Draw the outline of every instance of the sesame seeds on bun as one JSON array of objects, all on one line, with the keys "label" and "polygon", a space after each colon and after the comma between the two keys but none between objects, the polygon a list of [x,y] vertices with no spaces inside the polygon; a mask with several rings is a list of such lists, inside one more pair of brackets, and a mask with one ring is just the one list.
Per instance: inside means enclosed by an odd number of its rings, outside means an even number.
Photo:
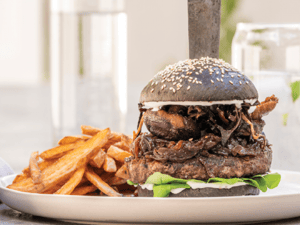
[{"label": "sesame seeds on bun", "polygon": [[200,58],[202,59],[190,59],[168,66],[157,74],[154,77],[141,92],[140,101],[144,106],[148,102],[200,102],[207,102],[212,104],[215,102],[245,101],[254,102],[258,99],[258,93],[255,87],[249,78],[238,71],[229,64],[220,59],[205,57]]}]

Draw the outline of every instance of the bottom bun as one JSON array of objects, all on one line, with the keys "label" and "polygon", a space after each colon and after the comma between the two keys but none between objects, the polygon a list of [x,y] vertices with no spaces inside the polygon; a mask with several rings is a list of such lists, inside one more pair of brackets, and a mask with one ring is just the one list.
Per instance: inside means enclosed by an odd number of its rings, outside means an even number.
[{"label": "bottom bun", "polygon": [[[236,196],[255,195],[259,195],[260,190],[257,188],[250,185],[245,185],[241,186],[233,187],[229,189],[208,188],[201,188],[195,189],[189,188],[191,189],[186,189],[177,194],[170,193],[169,197],[217,197]],[[138,187],[138,196],[141,197],[153,197],[153,190],[143,189],[139,186]]]}]

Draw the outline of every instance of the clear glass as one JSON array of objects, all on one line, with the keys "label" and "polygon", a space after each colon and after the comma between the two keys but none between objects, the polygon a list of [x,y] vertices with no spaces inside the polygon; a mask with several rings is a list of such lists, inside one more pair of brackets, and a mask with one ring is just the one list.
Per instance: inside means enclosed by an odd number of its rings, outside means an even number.
[{"label": "clear glass", "polygon": [[50,66],[52,101],[52,111],[53,139],[54,143],[63,136],[78,134],[80,133],[80,124],[89,125],[101,128],[110,127],[113,131],[124,132],[125,126],[125,118],[127,110],[127,16],[124,10],[124,0],[51,0],[51,9],[50,20],[51,24],[50,35]]},{"label": "clear glass", "polygon": [[279,98],[279,102],[276,108],[267,116],[263,117],[266,123],[264,130],[267,138],[273,146],[273,168],[296,170],[300,170],[300,165],[296,159],[300,159],[300,100],[299,96],[300,92],[300,24],[255,24],[239,23],[232,44],[232,65],[243,72],[252,79],[259,93],[259,100],[262,101],[268,96],[274,95]]}]

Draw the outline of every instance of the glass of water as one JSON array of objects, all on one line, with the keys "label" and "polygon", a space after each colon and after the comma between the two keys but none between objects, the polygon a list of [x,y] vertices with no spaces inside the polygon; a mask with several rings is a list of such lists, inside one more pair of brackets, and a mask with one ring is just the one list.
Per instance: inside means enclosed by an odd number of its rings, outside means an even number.
[{"label": "glass of water", "polygon": [[50,0],[50,25],[51,23],[50,36],[50,72],[51,76],[52,108],[53,140],[55,142],[63,136],[78,134],[80,131],[80,124],[89,125],[102,128],[110,127],[113,131],[123,132],[125,128],[125,118],[127,110],[127,17],[124,11],[124,0]]},{"label": "glass of water", "polygon": [[274,95],[279,98],[279,102],[275,109],[267,116],[263,118],[267,124],[264,129],[267,138],[272,145],[273,153],[273,167],[281,169],[300,170],[300,165],[296,159],[300,159],[300,61],[300,24],[261,24],[239,23],[232,44],[232,62],[233,66],[240,70],[253,80],[259,94],[259,100],[262,101],[268,96]]}]

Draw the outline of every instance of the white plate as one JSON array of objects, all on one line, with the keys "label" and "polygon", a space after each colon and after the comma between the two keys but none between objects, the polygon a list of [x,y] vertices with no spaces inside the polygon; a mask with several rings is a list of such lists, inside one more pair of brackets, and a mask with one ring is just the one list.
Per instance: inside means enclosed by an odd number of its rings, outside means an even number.
[{"label": "white plate", "polygon": [[8,206],[19,211],[35,215],[63,220],[68,220],[108,222],[134,222],[138,223],[143,222],[193,223],[232,222],[245,222],[275,220],[300,216],[300,173],[288,171],[276,171],[282,175],[282,180],[280,184],[276,189],[270,190],[266,193],[262,193],[258,196],[225,197],[205,198],[129,198],[82,196],[66,196],[25,193],[4,188],[13,181],[15,175],[6,176],[0,179],[0,199]]}]

